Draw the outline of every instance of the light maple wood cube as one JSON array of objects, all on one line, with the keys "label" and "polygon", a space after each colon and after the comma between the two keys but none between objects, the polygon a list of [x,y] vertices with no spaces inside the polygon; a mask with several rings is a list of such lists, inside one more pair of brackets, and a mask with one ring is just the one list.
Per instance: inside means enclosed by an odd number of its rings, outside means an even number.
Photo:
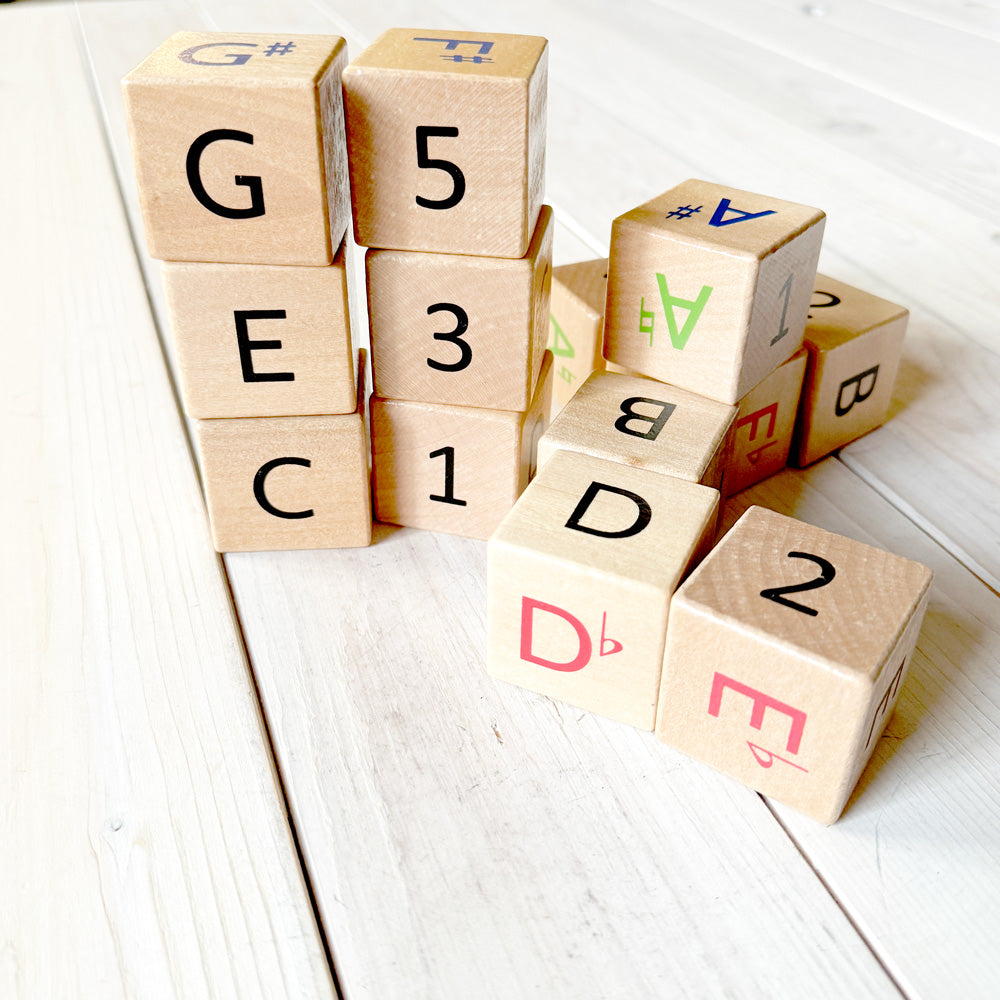
[{"label": "light maple wood cube", "polygon": [[791,447],[808,355],[803,347],[755,387],[740,401],[737,416],[731,428],[729,449],[722,487],[723,494],[729,496],[764,479],[785,467]]},{"label": "light maple wood cube", "polygon": [[[364,385],[360,373],[355,412],[335,415],[210,419],[195,421],[195,434],[214,545],[218,552],[354,547],[370,545],[372,527],[367,433],[364,418]],[[363,355],[358,368],[364,373]]]},{"label": "light maple wood cube", "polygon": [[712,542],[719,498],[717,490],[579,453],[561,452],[551,457],[488,542],[488,671],[493,676],[647,731],[653,728],[671,596],[685,572]]},{"label": "light maple wood cube", "polygon": [[329,264],[347,229],[349,206],[341,76],[347,61],[346,43],[338,36],[180,32],[167,40],[123,79],[124,100],[147,243],[152,257],[171,260],[312,265]]},{"label": "light maple wood cube", "polygon": [[552,356],[546,352],[530,406],[522,412],[371,397],[371,413],[375,517],[381,521],[486,540],[526,487],[535,470],[537,442],[544,428],[551,386]]},{"label": "light maple wood cube", "polygon": [[519,258],[525,254],[541,207],[544,171],[547,70],[547,42],[544,38],[522,35],[403,29],[387,30],[347,67],[343,77],[356,242],[371,247]]},{"label": "light maple wood cube", "polygon": [[544,205],[526,256],[516,259],[388,250],[369,250],[366,255],[374,392],[381,397],[522,411],[527,409],[538,377],[544,353],[552,269],[552,211]]},{"label": "light maple wood cube", "polygon": [[931,574],[925,566],[759,507],[750,508],[673,597],[656,729],[659,738],[746,784],[827,824],[835,821],[841,813],[893,709],[913,653],[925,611]]},{"label": "light maple wood cube", "polygon": [[727,436],[737,408],[642,376],[599,371],[594,372],[555,418],[539,442],[538,463],[543,467],[558,450],[576,451],[717,488],[727,459]]},{"label": "light maple wood cube", "polygon": [[191,416],[205,418],[353,413],[357,406],[356,359],[352,341],[347,300],[347,282],[343,243],[332,265],[324,267],[166,262],[163,266],[164,284],[185,410]]},{"label": "light maple wood cube", "polygon": [[795,465],[805,466],[881,425],[886,419],[898,371],[909,313],[904,307],[823,275],[817,275],[805,336],[809,357],[792,454]]},{"label": "light maple wood cube", "polygon": [[623,367],[731,404],[736,402],[800,347],[826,218],[820,210],[699,180],[689,180],[616,219],[613,224],[606,314],[605,357]]},{"label": "light maple wood cube", "polygon": [[603,258],[555,267],[553,271],[550,310],[551,335],[549,345],[554,357],[554,373],[551,417],[558,413],[594,370],[604,370],[603,343],[604,314],[609,259]]}]

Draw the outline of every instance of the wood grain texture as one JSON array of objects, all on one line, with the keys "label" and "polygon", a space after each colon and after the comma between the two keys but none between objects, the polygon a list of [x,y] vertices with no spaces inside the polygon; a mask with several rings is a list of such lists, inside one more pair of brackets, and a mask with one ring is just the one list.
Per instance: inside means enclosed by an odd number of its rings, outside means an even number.
[{"label": "wood grain texture", "polygon": [[605,327],[605,356],[618,365],[732,405],[800,347],[824,228],[824,214],[816,209],[703,181],[687,180],[613,220]]},{"label": "wood grain texture", "polygon": [[268,35],[183,32],[171,36],[123,79],[122,85],[149,255],[167,260],[303,265],[331,264],[347,226],[346,158],[340,78],[347,60],[345,41],[337,36],[290,36],[281,39]]},{"label": "wood grain texture", "polygon": [[543,205],[526,255],[519,259],[389,250],[368,250],[366,264],[374,390],[381,397],[519,411],[528,409],[541,366],[547,332],[552,264],[553,225],[551,208]]},{"label": "wood grain texture", "polygon": [[555,365],[551,417],[555,416],[582,385],[594,370],[604,370],[603,343],[604,314],[608,268],[608,258],[598,259],[563,265],[553,270],[550,312],[551,336],[548,345],[554,356]]},{"label": "wood grain texture", "polygon": [[490,675],[641,729],[653,730],[671,597],[686,572],[713,544],[719,503],[717,490],[578,452],[561,451],[551,457],[489,540],[487,598],[488,631],[487,666]]},{"label": "wood grain texture", "polygon": [[2,608],[3,655],[0,793],[4,804],[0,931],[0,993],[9,998],[214,996],[332,998],[335,991],[297,857],[224,573],[211,551],[198,486],[163,362],[79,52],[72,11],[63,5],[17,5],[4,10],[0,44],[6,121],[17,138],[0,159],[7,199],[0,271],[6,314],[1,390],[4,464],[15,470],[0,498],[7,533]]},{"label": "wood grain texture", "polygon": [[747,784],[829,825],[839,817],[898,697],[923,620],[932,572],[926,567],[760,507],[750,507],[673,597],[656,725],[657,737]]},{"label": "wood grain texture", "polygon": [[642,376],[602,371],[594,372],[539,440],[539,466],[543,465],[560,449],[588,454],[718,489],[727,460],[728,436],[737,408]]},{"label": "wood grain texture", "polygon": [[545,38],[391,27],[353,60],[344,75],[355,238],[359,244],[372,247],[519,258],[525,254],[541,207],[544,179],[548,46]]},{"label": "wood grain texture", "polygon": [[328,267],[166,262],[162,269],[171,331],[185,413],[196,418],[227,418],[352,413],[357,407],[356,360],[349,313],[344,245]]}]

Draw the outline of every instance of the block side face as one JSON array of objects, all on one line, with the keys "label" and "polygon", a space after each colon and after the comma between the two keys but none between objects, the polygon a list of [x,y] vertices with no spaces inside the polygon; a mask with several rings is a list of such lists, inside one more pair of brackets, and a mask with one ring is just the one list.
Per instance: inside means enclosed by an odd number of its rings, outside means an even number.
[{"label": "block side face", "polygon": [[762,259],[758,271],[746,348],[738,384],[739,394],[741,398],[771,372],[801,348],[822,240],[825,220],[821,219]]},{"label": "block side face", "polygon": [[328,203],[314,85],[295,87],[254,87],[196,83],[168,85],[141,79],[125,85],[125,100],[139,195],[150,254],[158,259],[215,262],[315,265],[330,264],[333,255],[328,226]]},{"label": "block side face", "polygon": [[625,368],[732,405],[740,397],[737,388],[747,336],[757,264],[756,258],[699,248],[619,219],[613,225],[605,327],[605,357]]},{"label": "block side face", "polygon": [[371,413],[375,516],[382,521],[483,539],[489,536],[514,503],[521,474],[521,450],[522,415],[510,412],[393,400],[371,396]]},{"label": "block side face", "polygon": [[853,735],[870,699],[870,686],[865,678],[846,676],[800,656],[794,648],[771,644],[692,605],[679,592],[672,605],[655,733],[662,740],[753,788],[827,823],[836,818],[853,772]]},{"label": "block side face", "polygon": [[631,466],[717,487],[719,482],[705,482],[723,445],[736,412],[735,408],[648,378],[609,372],[595,372],[553,421],[543,440],[543,450],[546,456],[559,449],[578,451]]},{"label": "block side face", "polygon": [[196,438],[205,486],[206,498],[216,548],[221,552],[364,546],[371,543],[371,515],[365,430],[360,413],[332,416],[205,420],[196,422]]},{"label": "block side face", "polygon": [[344,88],[355,232],[358,243],[372,247],[517,258],[525,255],[541,202],[539,139],[530,134],[544,122],[536,108],[533,121],[529,86],[525,81],[368,69],[354,65],[345,72]]},{"label": "block side face", "polygon": [[591,260],[563,265],[553,268],[553,282],[561,284],[567,293],[579,300],[580,308],[586,311],[594,318],[603,318],[606,301],[609,258],[599,258]]},{"label": "block side face", "polygon": [[492,676],[641,729],[652,730],[659,684],[669,595],[659,590],[620,579],[605,579],[585,567],[566,561],[558,563],[527,548],[491,542],[488,554],[488,671]]},{"label": "block side face", "polygon": [[341,80],[348,58],[346,44],[339,49],[319,83],[318,90],[318,114],[322,126],[321,137],[329,238],[333,248],[339,247],[344,240],[350,220],[350,205],[349,172],[347,157],[346,129]]},{"label": "block side face", "polygon": [[738,413],[731,430],[731,448],[723,482],[723,490],[726,495],[731,495],[760,481],[785,467],[791,447],[797,413],[808,357],[808,350],[803,348],[755,387],[740,401]]},{"label": "block side face", "polygon": [[837,448],[878,427],[885,421],[891,401],[902,353],[906,322],[904,316],[840,342],[838,346],[825,350],[810,343],[811,368],[807,392],[803,393],[802,406],[804,418],[796,455],[799,465],[810,464]]},{"label": "block side face", "polygon": [[[740,623],[741,628],[769,637],[773,644],[791,646],[802,655],[827,662],[846,676],[856,674],[869,679],[875,675],[929,585],[930,570],[918,563],[759,507],[749,509],[683,586],[686,600],[718,618]],[[808,589],[788,590],[809,583]]]},{"label": "block side face", "polygon": [[166,263],[162,270],[186,413],[200,418],[352,413],[356,405],[356,358],[352,346],[346,296],[346,274],[342,249],[333,266],[312,268],[259,265]]},{"label": "block side face", "polygon": [[554,355],[555,371],[553,398],[553,416],[559,412],[584,383],[592,372],[604,368],[603,348],[604,308],[607,280],[607,259],[553,268],[549,324],[551,329],[549,348]]}]

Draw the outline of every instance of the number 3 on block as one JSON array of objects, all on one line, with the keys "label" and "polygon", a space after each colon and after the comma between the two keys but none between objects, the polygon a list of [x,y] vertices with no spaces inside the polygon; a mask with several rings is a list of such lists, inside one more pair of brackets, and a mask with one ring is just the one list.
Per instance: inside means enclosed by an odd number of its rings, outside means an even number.
[{"label": "number 3 on block", "polygon": [[453,161],[429,157],[428,138],[432,136],[450,138],[459,137],[458,127],[438,126],[416,126],[416,142],[417,164],[422,169],[443,170],[453,179],[453,189],[450,195],[443,199],[436,200],[417,195],[415,199],[418,206],[438,210],[449,209],[459,204],[465,193],[466,184],[463,172]]}]

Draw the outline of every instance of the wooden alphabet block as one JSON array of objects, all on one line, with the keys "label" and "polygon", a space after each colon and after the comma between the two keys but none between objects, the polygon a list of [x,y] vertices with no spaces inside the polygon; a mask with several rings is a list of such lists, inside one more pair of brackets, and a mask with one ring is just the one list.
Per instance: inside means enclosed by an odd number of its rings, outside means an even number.
[{"label": "wooden alphabet block", "polygon": [[525,254],[542,204],[546,109],[547,41],[534,36],[404,29],[391,29],[381,36],[347,67],[343,77],[356,242],[371,247],[518,258]]},{"label": "wooden alphabet block", "polygon": [[519,259],[372,249],[366,255],[374,392],[381,397],[522,411],[528,408],[543,359],[551,280],[552,211],[544,205],[527,254]]},{"label": "wooden alphabet block", "polygon": [[758,507],[751,507],[676,593],[672,604],[656,730],[661,739],[752,787],[829,824],[838,818],[894,707],[916,644],[926,606],[931,571],[922,565]]},{"label": "wooden alphabet block", "polygon": [[713,539],[719,494],[710,488],[578,453],[561,452],[551,457],[488,543],[488,671],[493,676],[644,730],[653,729],[670,598],[688,567],[707,549]]},{"label": "wooden alphabet block", "polygon": [[359,547],[371,544],[371,513],[367,434],[364,422],[364,388],[361,376],[355,412],[335,415],[213,419],[195,421],[195,433],[215,549],[221,552],[322,548]]},{"label": "wooden alphabet block", "polygon": [[698,180],[689,180],[613,221],[605,336],[605,357],[621,366],[733,405],[800,347],[825,223],[823,211]]},{"label": "wooden alphabet block", "polygon": [[167,260],[312,265],[330,264],[345,233],[349,211],[341,75],[347,60],[345,41],[338,36],[180,32],[170,38],[123,79],[123,93],[149,254]]},{"label": "wooden alphabet block", "polygon": [[793,448],[794,464],[805,466],[881,425],[886,419],[901,358],[903,341],[909,314],[906,308],[828,277],[817,275],[805,337],[809,358]]},{"label": "wooden alphabet block", "polygon": [[162,269],[185,410],[191,417],[208,418],[352,413],[357,406],[356,366],[347,305],[347,280],[343,243],[332,265],[324,267],[166,262]]},{"label": "wooden alphabet block", "polygon": [[537,442],[544,428],[551,386],[552,355],[546,352],[532,402],[526,411],[519,412],[371,397],[372,442],[375,515],[381,521],[486,540],[515,502],[534,473]]},{"label": "wooden alphabet block", "polygon": [[596,371],[590,377],[556,417],[539,442],[538,461],[541,468],[557,450],[577,451],[718,489],[726,462],[727,435],[737,408],[642,376]]},{"label": "wooden alphabet block", "polygon": [[755,387],[740,401],[737,416],[731,428],[729,454],[723,480],[722,492],[726,497],[763,480],[786,466],[795,427],[797,410],[808,356],[806,349],[802,348]]},{"label": "wooden alphabet block", "polygon": [[549,348],[554,356],[554,374],[551,416],[555,416],[594,370],[604,370],[603,343],[604,313],[609,259],[603,258],[560,266],[553,269],[550,312],[551,334]]}]

